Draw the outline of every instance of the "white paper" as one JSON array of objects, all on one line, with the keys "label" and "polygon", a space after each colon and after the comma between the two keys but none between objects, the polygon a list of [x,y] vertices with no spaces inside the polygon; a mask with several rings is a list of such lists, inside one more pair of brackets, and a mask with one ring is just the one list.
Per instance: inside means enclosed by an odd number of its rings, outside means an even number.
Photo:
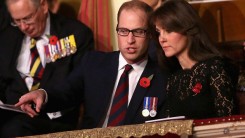
[{"label": "white paper", "polygon": [[145,123],[157,122],[164,121],[172,120],[185,119],[185,116],[177,116],[173,117],[170,117],[158,119],[145,121]]},{"label": "white paper", "polygon": [[24,113],[26,112],[22,111],[20,107],[17,107],[13,105],[8,104],[4,104],[0,99],[0,108],[3,109],[17,112]]}]

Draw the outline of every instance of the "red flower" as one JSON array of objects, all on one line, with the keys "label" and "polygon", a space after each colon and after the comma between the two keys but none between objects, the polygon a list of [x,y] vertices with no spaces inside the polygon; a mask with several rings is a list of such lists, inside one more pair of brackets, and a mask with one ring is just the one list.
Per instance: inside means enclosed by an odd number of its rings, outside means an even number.
[{"label": "red flower", "polygon": [[57,36],[54,36],[54,35],[49,38],[49,43],[52,45],[56,45],[58,40]]},{"label": "red flower", "polygon": [[196,96],[199,92],[200,94],[200,92],[202,88],[202,84],[201,83],[197,83],[192,89],[192,90],[195,94]]},{"label": "red flower", "polygon": [[150,80],[148,78],[144,77],[142,79],[141,77],[140,84],[141,86],[145,88],[148,88],[146,87],[150,86]]},{"label": "red flower", "polygon": [[145,88],[146,88],[150,86],[150,82],[153,77],[153,73],[152,75],[147,78],[148,77],[144,77],[140,79],[140,86],[144,87]]}]

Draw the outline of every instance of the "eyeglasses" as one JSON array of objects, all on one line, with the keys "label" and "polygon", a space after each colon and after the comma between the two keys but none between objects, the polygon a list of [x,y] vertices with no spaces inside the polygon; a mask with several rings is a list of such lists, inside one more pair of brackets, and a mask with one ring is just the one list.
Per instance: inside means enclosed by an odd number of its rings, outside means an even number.
[{"label": "eyeglasses", "polygon": [[34,18],[35,20],[34,16],[35,17],[39,8],[37,8],[34,13],[31,14],[21,19],[14,19],[12,20],[11,25],[17,27],[15,26],[20,26],[22,21],[23,24],[29,25],[34,23]]},{"label": "eyeglasses", "polygon": [[123,36],[128,36],[131,31],[133,35],[133,36],[138,37],[145,37],[146,35],[147,30],[145,29],[139,29],[141,28],[130,30],[126,28],[117,28],[116,30],[118,34],[118,35]]}]

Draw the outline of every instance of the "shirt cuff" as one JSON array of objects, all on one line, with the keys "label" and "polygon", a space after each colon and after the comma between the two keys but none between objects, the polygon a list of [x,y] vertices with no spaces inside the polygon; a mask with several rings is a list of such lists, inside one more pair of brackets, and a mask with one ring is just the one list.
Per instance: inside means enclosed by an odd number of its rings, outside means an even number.
[{"label": "shirt cuff", "polygon": [[43,103],[44,104],[46,104],[48,101],[48,95],[46,91],[44,89],[41,88],[37,90],[41,90],[44,91],[45,95],[45,99]]}]

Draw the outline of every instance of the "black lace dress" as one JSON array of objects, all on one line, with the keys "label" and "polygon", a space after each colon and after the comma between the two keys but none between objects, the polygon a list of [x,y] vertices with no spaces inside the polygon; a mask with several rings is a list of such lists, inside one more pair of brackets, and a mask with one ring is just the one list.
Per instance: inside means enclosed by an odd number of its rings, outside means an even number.
[{"label": "black lace dress", "polygon": [[196,64],[190,69],[186,70],[180,70],[173,74],[169,79],[168,85],[167,87],[168,101],[167,103],[168,107],[166,111],[166,115],[171,117],[176,116],[185,116],[191,119],[198,119],[216,117],[228,116],[232,114],[234,109],[234,100],[235,86],[232,84],[230,76],[228,76],[224,68],[224,63],[222,59],[218,57],[215,57]]}]

